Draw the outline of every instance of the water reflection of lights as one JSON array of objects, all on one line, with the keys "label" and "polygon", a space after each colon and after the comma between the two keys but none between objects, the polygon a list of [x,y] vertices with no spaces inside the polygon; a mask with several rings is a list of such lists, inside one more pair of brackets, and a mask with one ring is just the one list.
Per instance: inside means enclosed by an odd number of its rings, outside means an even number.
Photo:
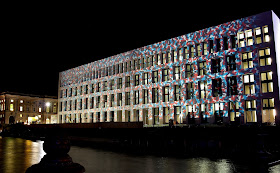
[{"label": "water reflection of lights", "polygon": [[[18,138],[10,138],[6,137],[1,139],[3,144],[3,152],[2,150],[3,155],[1,156],[0,157],[0,163],[2,159],[3,160],[3,164],[2,171],[6,173],[25,172],[25,170],[33,164],[34,164],[38,163],[45,154],[43,150],[43,142],[41,141],[34,142],[29,140],[26,140]],[[1,173],[1,168],[0,171]]]}]

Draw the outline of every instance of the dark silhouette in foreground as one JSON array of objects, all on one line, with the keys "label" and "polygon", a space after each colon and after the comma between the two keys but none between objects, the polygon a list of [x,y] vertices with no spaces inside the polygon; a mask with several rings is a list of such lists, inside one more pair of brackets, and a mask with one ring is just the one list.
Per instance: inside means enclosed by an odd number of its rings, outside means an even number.
[{"label": "dark silhouette in foreground", "polygon": [[43,148],[46,153],[46,154],[41,160],[38,164],[33,165],[26,170],[26,173],[57,173],[81,173],[85,172],[85,168],[81,165],[77,163],[73,163],[72,158],[67,154],[70,150],[71,144],[70,146],[70,141],[68,137],[60,134],[61,135],[49,135],[47,136],[43,145]]}]

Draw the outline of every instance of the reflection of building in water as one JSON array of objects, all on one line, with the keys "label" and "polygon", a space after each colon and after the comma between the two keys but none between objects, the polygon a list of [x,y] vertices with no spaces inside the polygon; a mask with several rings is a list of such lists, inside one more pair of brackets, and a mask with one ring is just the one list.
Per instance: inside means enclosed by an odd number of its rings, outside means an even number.
[{"label": "reflection of building in water", "polygon": [[[279,89],[280,77],[279,73],[280,65],[280,26],[279,18],[271,11],[244,18],[201,30],[123,53],[61,72],[59,76],[59,91],[58,96],[59,108],[58,119],[59,123],[104,122],[110,121],[119,122],[143,121],[145,126],[168,124],[170,119],[179,124],[217,124],[233,122],[244,123],[269,123],[280,122],[280,112]],[[112,46],[111,43],[105,46]]]},{"label": "reflection of building in water", "polygon": [[25,94],[8,92],[4,92],[0,94],[0,123],[6,124],[11,123],[22,123],[26,124],[39,123],[49,124],[53,123],[57,123],[57,97],[44,96]]}]

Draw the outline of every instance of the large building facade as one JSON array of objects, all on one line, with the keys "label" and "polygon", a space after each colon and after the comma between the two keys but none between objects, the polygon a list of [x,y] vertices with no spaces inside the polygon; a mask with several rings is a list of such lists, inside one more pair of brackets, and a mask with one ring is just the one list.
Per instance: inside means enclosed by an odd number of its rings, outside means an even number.
[{"label": "large building facade", "polygon": [[56,97],[44,96],[35,95],[18,93],[8,92],[0,93],[0,124],[22,123],[27,124],[46,124],[57,123],[57,109],[58,105]]},{"label": "large building facade", "polygon": [[61,72],[59,76],[58,107],[58,123],[126,122],[143,121],[144,126],[162,126],[169,123],[170,119],[176,124],[218,124],[235,122],[243,124],[250,123],[279,123],[280,117],[279,85],[280,79],[280,25],[279,19],[273,11],[262,13],[201,30],[123,53]]}]

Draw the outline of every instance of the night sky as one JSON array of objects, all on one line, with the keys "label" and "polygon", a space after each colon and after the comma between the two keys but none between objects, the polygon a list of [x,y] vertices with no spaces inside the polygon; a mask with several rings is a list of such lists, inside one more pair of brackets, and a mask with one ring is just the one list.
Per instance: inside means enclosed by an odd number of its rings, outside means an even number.
[{"label": "night sky", "polygon": [[58,80],[59,72],[114,55],[168,39],[244,17],[257,14],[265,11],[272,10],[280,17],[280,10],[274,7],[248,8],[242,7],[242,10],[235,9],[215,8],[194,8],[200,6],[200,4],[194,4],[194,7],[177,4],[177,6],[170,6],[167,3],[165,7],[153,7],[142,4],[136,7],[131,3],[128,9],[128,4],[122,8],[115,8],[113,3],[109,9],[106,4],[96,4],[85,9],[76,7],[73,3],[71,8],[65,4],[58,7],[42,7],[18,10],[12,7],[1,17],[5,19],[1,23],[1,53],[0,92],[9,91],[30,94],[57,96]]}]

